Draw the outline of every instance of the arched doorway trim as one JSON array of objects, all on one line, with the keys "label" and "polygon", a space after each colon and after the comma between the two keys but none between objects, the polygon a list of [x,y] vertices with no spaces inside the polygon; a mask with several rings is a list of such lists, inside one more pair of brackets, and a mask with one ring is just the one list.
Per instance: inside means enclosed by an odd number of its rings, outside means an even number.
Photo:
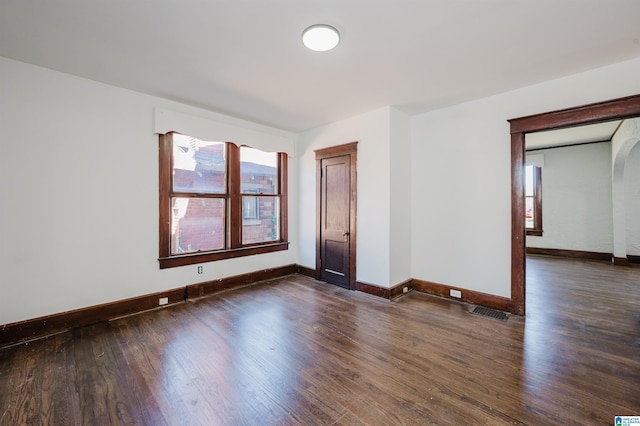
[{"label": "arched doorway trim", "polygon": [[612,180],[613,227],[614,257],[614,263],[624,265],[628,263],[627,257],[626,220],[625,189],[624,181],[625,179],[625,170],[630,153],[640,141],[637,137],[633,137],[626,140],[615,155],[613,163]]}]

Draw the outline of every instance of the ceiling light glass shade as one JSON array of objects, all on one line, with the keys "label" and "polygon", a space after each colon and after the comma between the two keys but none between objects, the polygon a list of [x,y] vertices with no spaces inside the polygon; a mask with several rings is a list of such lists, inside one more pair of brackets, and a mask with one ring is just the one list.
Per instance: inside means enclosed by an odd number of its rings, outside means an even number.
[{"label": "ceiling light glass shade", "polygon": [[303,44],[308,48],[315,51],[325,51],[330,50],[337,46],[340,40],[339,32],[332,26],[321,24],[308,27],[303,33],[302,36]]}]

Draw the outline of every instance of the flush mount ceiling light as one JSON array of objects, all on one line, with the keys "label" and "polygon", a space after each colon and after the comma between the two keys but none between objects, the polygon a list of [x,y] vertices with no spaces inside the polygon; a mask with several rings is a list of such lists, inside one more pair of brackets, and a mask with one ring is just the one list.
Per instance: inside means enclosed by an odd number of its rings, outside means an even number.
[{"label": "flush mount ceiling light", "polygon": [[327,51],[336,47],[340,40],[340,35],[336,28],[323,24],[316,24],[318,25],[313,25],[304,30],[302,36],[303,44],[308,48],[315,51]]}]

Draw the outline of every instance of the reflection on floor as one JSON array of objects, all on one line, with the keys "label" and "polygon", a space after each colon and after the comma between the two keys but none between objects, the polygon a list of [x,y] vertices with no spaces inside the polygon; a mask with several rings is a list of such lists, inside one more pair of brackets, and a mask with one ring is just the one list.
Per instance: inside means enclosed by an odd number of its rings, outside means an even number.
[{"label": "reflection on floor", "polygon": [[297,275],[179,305],[73,331],[27,344],[0,350],[0,425],[29,424],[200,424],[204,425],[357,424],[383,425],[400,424],[526,424],[531,425],[612,424],[614,415],[640,414],[640,268],[616,267],[606,263],[530,256],[527,263],[527,318],[511,317],[505,322],[470,314],[467,305],[414,292],[393,302],[347,290]]}]

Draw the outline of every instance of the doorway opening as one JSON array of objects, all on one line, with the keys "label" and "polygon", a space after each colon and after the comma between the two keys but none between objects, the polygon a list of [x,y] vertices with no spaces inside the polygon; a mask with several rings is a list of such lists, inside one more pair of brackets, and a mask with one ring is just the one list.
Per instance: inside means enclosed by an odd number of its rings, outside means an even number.
[{"label": "doorway opening", "polygon": [[543,131],[635,117],[640,116],[640,94],[628,97],[556,111],[508,120],[510,124],[511,144],[511,251],[511,298],[510,311],[521,316],[525,314],[525,263],[526,259],[525,238],[525,197],[523,176],[525,160],[525,134]]}]

